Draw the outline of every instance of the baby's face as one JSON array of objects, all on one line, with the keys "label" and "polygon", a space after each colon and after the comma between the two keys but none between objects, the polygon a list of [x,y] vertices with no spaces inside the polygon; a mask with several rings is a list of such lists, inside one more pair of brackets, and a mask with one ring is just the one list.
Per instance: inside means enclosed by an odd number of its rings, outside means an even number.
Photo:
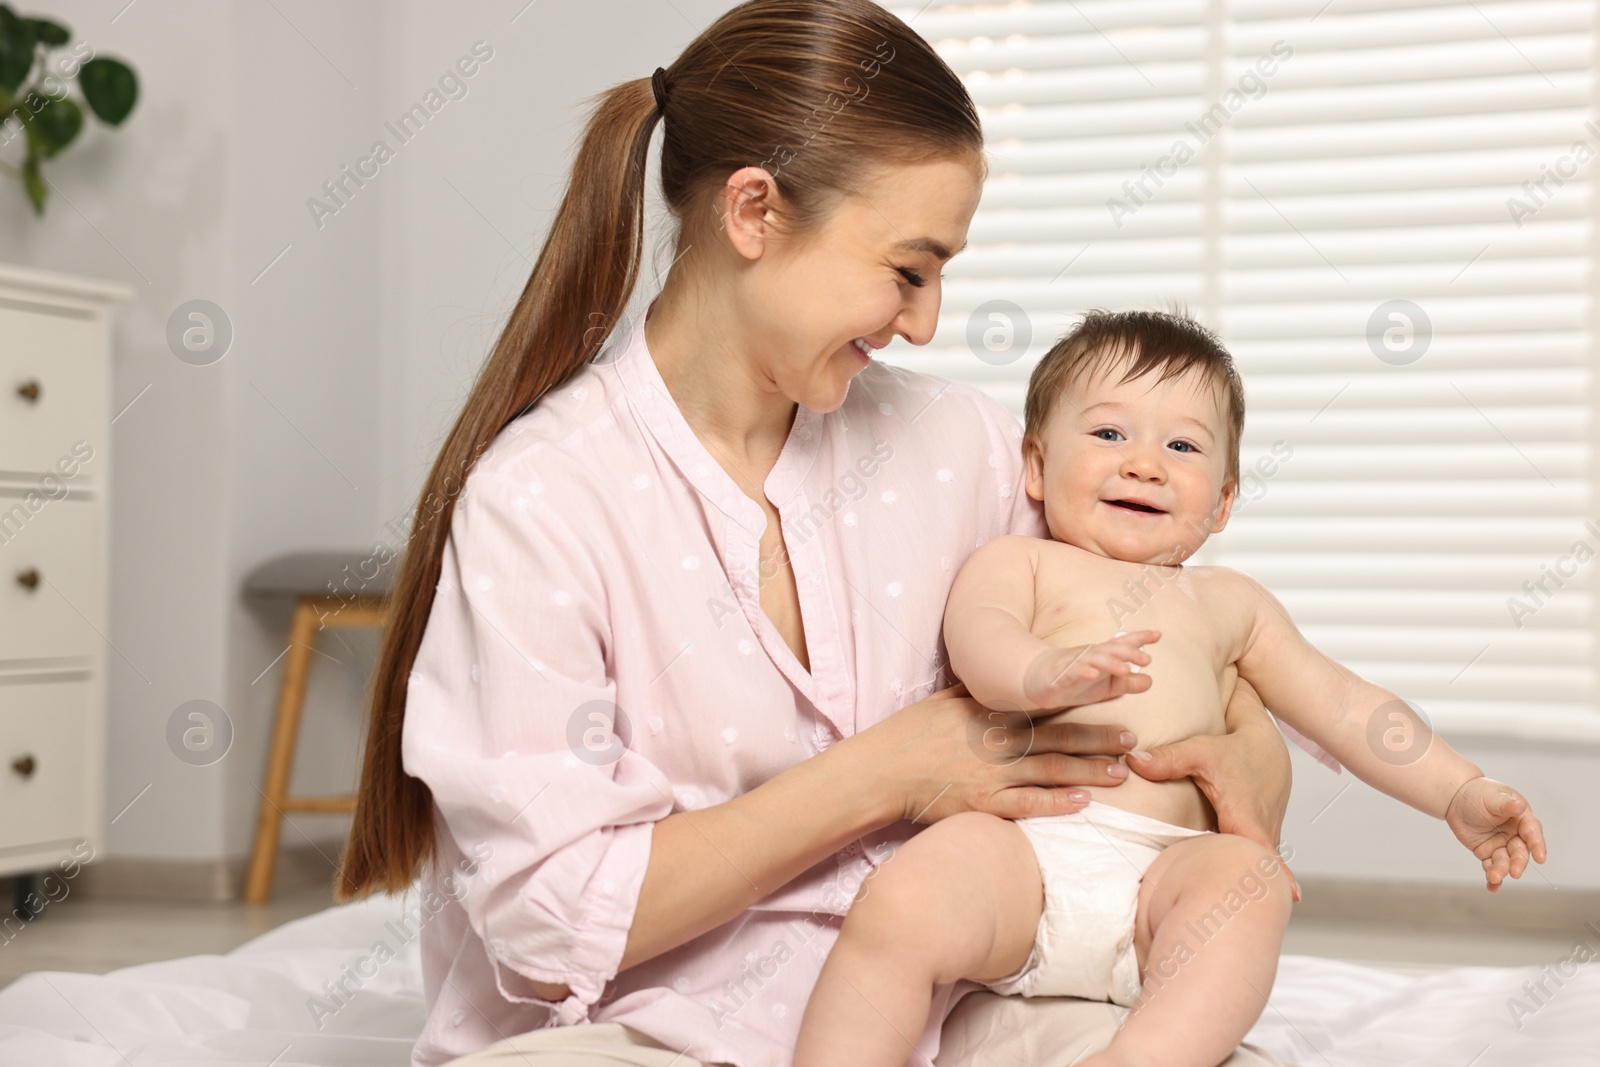
[{"label": "baby's face", "polygon": [[1135,563],[1174,564],[1186,559],[1227,522],[1236,487],[1224,486],[1227,451],[1227,423],[1217,391],[1196,371],[1155,384],[1159,370],[1119,385],[1128,363],[1116,362],[1066,388],[1041,436],[1043,451],[1030,447],[1025,454],[1027,493],[1042,502],[1052,538],[1104,556]]}]

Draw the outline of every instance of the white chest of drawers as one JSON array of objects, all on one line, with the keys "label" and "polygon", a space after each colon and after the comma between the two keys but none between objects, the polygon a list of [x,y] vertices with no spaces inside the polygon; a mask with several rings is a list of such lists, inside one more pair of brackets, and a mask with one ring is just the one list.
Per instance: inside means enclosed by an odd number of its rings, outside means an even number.
[{"label": "white chest of drawers", "polygon": [[43,869],[84,841],[102,851],[107,609],[107,497],[111,464],[109,395],[111,303],[131,297],[128,287],[0,264],[0,875]]}]

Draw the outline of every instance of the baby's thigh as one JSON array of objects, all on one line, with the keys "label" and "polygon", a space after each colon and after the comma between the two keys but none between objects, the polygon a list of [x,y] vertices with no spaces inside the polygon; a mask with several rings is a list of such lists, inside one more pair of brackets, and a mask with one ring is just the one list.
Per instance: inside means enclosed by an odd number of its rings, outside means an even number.
[{"label": "baby's thigh", "polygon": [[1154,936],[1167,916],[1178,909],[1185,915],[1198,915],[1202,930],[1216,929],[1249,906],[1264,913],[1280,914],[1286,924],[1292,889],[1278,854],[1248,839],[1230,834],[1212,834],[1182,840],[1164,849],[1145,871],[1140,885],[1135,930],[1136,957],[1142,974]]},{"label": "baby's thigh", "polygon": [[899,956],[924,952],[939,956],[939,970],[954,968],[952,977],[1000,977],[1021,963],[989,973],[990,969],[1031,947],[1043,905],[1043,882],[1032,845],[1014,822],[979,812],[965,812],[939,821],[905,842],[862,885],[845,920],[843,934],[858,939],[882,940],[882,948]]}]

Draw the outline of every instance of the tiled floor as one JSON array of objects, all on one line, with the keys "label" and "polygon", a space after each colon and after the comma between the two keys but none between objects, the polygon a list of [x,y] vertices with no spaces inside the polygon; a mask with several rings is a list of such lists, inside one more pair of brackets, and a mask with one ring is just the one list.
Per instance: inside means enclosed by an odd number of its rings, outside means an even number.
[{"label": "tiled floor", "polygon": [[[27,972],[43,969],[101,973],[133,964],[196,954],[223,953],[283,923],[332,905],[325,887],[284,894],[265,906],[71,898],[47,906],[37,919],[18,930],[13,926],[0,935],[0,987]],[[1409,926],[1298,920],[1291,923],[1283,950],[1288,953],[1327,956],[1412,972],[1453,965],[1528,965],[1566,958],[1572,952],[1572,937],[1454,930],[1427,930]]]}]

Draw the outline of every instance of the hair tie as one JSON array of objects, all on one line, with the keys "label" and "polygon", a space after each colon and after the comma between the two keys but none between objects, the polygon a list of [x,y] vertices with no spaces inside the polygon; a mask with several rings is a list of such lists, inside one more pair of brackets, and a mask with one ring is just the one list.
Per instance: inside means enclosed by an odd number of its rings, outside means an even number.
[{"label": "hair tie", "polygon": [[658,111],[664,114],[667,100],[667,90],[665,82],[666,70],[658,66],[651,77],[652,89]]}]

